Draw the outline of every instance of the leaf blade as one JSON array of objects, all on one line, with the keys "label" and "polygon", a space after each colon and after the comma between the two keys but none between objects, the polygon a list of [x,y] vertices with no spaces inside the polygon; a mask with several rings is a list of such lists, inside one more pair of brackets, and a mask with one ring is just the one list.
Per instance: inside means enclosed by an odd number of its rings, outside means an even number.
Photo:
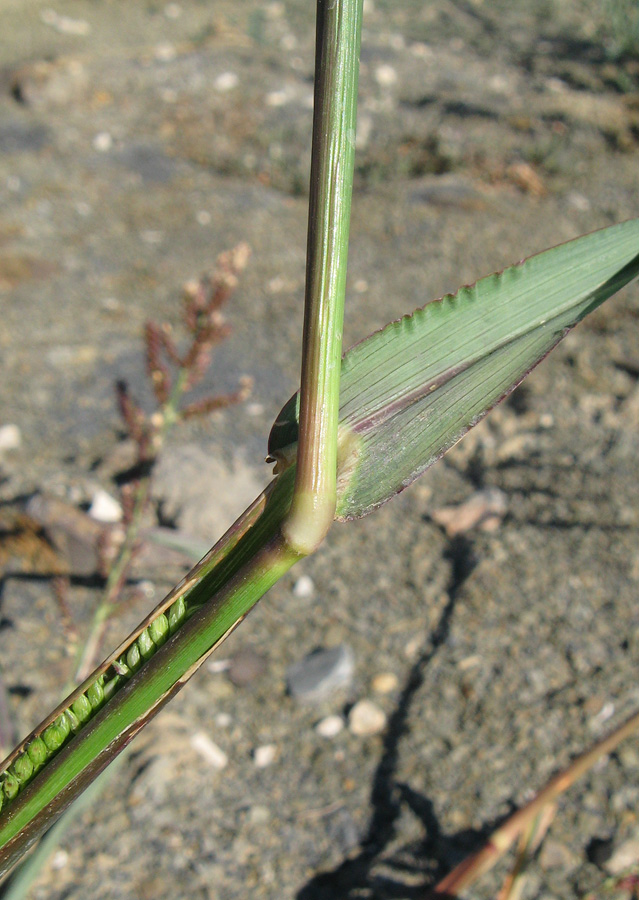
[{"label": "leaf blade", "polygon": [[[432,302],[356,344],[343,358],[340,398],[341,467],[346,471],[340,481],[337,518],[343,520],[364,516],[411,483],[513,389],[537,365],[576,323],[639,273],[639,219],[609,227],[545,251]],[[289,460],[294,457],[295,398],[291,398],[278,418],[268,446],[273,457]],[[278,438],[289,443],[279,448]]]}]

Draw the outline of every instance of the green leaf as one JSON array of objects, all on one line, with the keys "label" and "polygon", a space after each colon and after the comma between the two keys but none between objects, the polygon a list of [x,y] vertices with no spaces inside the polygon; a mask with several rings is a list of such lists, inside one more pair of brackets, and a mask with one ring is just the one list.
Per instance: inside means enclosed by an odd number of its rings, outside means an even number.
[{"label": "green leaf", "polygon": [[[551,249],[448,295],[385,327],[351,348],[343,358],[340,397],[340,448],[337,518],[343,520],[364,516],[410,484],[514,388],[580,320],[639,273],[639,219],[606,228]],[[268,451],[283,469],[294,459],[297,405],[295,396],[285,405],[271,432]]]}]

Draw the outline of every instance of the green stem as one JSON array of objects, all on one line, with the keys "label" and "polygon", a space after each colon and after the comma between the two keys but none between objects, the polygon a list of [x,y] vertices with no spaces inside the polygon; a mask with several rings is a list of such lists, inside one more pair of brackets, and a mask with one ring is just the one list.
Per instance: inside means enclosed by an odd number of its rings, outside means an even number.
[{"label": "green stem", "polygon": [[344,301],[354,161],[358,75],[363,0],[318,0],[315,86],[303,344],[300,401],[300,424],[295,491],[290,515],[283,527],[283,533],[292,548],[304,555],[314,552],[324,538],[334,518],[336,501],[337,437]]},{"label": "green stem", "polygon": [[[85,680],[95,665],[107,622],[117,605],[135,549],[143,517],[150,495],[151,477],[148,475],[141,479],[136,489],[133,514],[126,530],[125,539],[109,572],[102,599],[95,611],[85,643],[79,650],[76,659],[74,684],[78,684]],[[151,439],[155,456],[159,453],[169,432],[178,420],[178,408],[188,380],[189,370],[182,366],[177,373],[171,394],[159,411],[160,421]],[[67,690],[71,689],[74,685],[68,685]]]},{"label": "green stem", "polygon": [[0,817],[0,874],[14,861],[125,746],[132,738],[186,682],[212,651],[243,618],[257,601],[300,558],[282,539],[280,527],[290,505],[294,475],[292,468],[279,479],[260,517],[216,567],[188,590],[188,604],[197,611],[184,624],[69,742],[14,799]]},{"label": "green stem", "polygon": [[95,611],[87,638],[77,657],[74,684],[81,683],[89,674],[95,664],[107,621],[116,607],[133,555],[138,537],[143,515],[150,493],[150,477],[147,476],[140,481],[136,491],[134,511],[126,532],[125,538],[117,557],[110,571],[101,601]]}]

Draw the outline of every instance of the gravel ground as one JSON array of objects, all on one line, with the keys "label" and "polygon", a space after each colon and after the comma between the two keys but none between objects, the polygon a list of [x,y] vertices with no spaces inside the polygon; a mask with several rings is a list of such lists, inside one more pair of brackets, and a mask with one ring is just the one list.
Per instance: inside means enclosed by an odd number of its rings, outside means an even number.
[{"label": "gravel ground", "polygon": [[[639,548],[639,289],[634,284],[585,322],[518,391],[414,486],[367,520],[334,528],[321,551],[286,577],[139,740],[98,803],[72,826],[31,892],[38,900],[112,898],[298,898],[413,898],[480,843],[492,826],[578,753],[637,707]],[[312,4],[300,2],[166,2],[0,0],[0,262],[2,422],[20,428],[21,446],[0,456],[0,498],[7,509],[38,490],[84,505],[99,488],[115,492],[106,471],[121,438],[112,383],[123,376],[146,403],[140,333],[148,315],[178,323],[180,286],[212,265],[219,251],[248,240],[254,255],[227,312],[234,331],[215,357],[206,388],[230,390],[245,373],[256,380],[246,405],[184,427],[167,452],[203,482],[173,517],[210,542],[224,523],[206,513],[219,500],[226,517],[270,476],[262,462],[269,425],[297,382],[314,46]],[[564,239],[639,214],[639,61],[613,56],[620,34],[604,29],[597,4],[458,0],[374,2],[366,8],[346,328],[347,343],[448,290]],[[639,864],[639,753],[632,739],[563,798],[546,843],[532,866],[524,897],[557,900],[602,896],[612,856],[626,846],[630,863]],[[5,578],[0,603],[0,663],[15,727],[25,734],[55,703],[72,667],[49,582],[28,573]],[[311,703],[286,694],[286,669],[314,649],[345,644],[353,654],[352,680]],[[491,488],[504,503],[492,526],[451,535],[440,512]],[[387,716],[385,729],[364,735],[350,725],[328,736],[315,726],[329,716],[345,717],[360,700],[370,700]],[[221,664],[240,652],[264,657],[256,678],[231,680]],[[71,613],[81,629],[97,596],[85,579],[74,580]],[[140,574],[156,601],[182,571],[169,565]],[[113,643],[144,614],[150,599],[136,600],[112,628]],[[478,900],[495,896],[504,868],[468,893]],[[174,497],[179,471],[167,464],[157,498]]]}]

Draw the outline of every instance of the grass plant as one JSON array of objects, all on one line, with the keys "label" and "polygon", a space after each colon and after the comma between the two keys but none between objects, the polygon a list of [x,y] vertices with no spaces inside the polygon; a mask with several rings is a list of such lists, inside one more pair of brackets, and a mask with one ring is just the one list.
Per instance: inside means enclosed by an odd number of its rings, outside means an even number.
[{"label": "grass plant", "polygon": [[[406,487],[520,383],[573,326],[639,273],[639,219],[613,226],[549,250],[429,304],[362,341],[342,357],[342,327],[354,156],[358,66],[362,11],[362,0],[318,0],[315,95],[301,389],[284,407],[271,432],[269,451],[276,464],[275,479],[192,571],[103,663],[87,675],[77,689],[9,755],[0,769],[0,869],[7,870],[176,692],[273,584],[299,560],[318,549],[335,518],[345,520],[366,515]],[[149,334],[152,375],[164,402],[163,424],[178,416],[175,390],[186,385],[196,358],[182,359],[160,330]],[[508,829],[508,841],[524,833],[519,857],[529,854],[542,826],[530,822],[571,779],[566,777],[553,786],[532,813]],[[200,347],[211,342],[215,311],[204,306],[194,314],[203,329]],[[170,386],[158,353],[162,347],[178,366],[177,380]],[[137,413],[123,390],[122,407],[134,430]],[[451,876],[435,894],[459,890],[461,883]],[[96,635],[113,604],[110,595],[92,633]],[[154,439],[140,431],[140,446],[153,448]],[[469,863],[474,874],[484,870],[483,864]],[[117,570],[111,581],[121,585],[122,575]]]}]

